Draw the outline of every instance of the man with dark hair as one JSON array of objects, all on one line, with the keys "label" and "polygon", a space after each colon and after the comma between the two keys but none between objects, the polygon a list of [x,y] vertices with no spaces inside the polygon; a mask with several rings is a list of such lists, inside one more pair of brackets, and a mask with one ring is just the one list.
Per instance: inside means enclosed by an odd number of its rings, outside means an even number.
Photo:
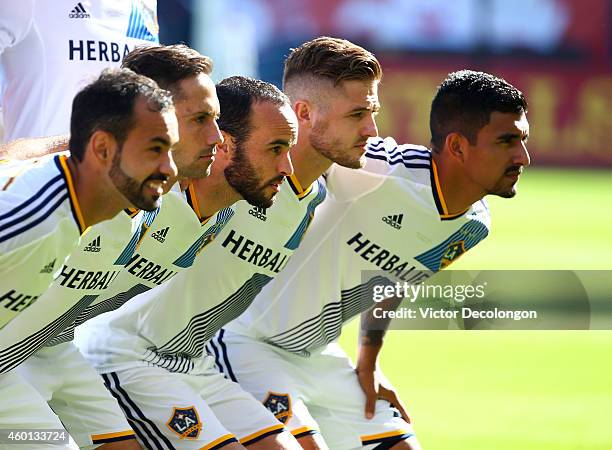
[{"label": "man with dark hair", "polygon": [[[319,75],[314,64],[300,69],[300,74],[287,83],[295,89],[289,93],[294,111],[300,112],[298,142],[291,152],[295,172],[284,185],[272,184],[274,189],[280,189],[277,203],[269,209],[251,208],[243,203],[236,204],[236,215],[228,225],[205,250],[206,257],[196,260],[197,269],[177,276],[159,290],[150,292],[145,310],[156,304],[155,313],[147,314],[149,321],[154,315],[159,325],[155,328],[133,326],[137,318],[145,315],[141,309],[127,305],[122,319],[120,310],[113,314],[114,321],[104,323],[101,319],[86,325],[87,333],[78,343],[81,349],[99,371],[107,373],[108,381],[114,391],[125,390],[127,384],[138,400],[139,408],[149,410],[156,421],[167,420],[168,404],[184,404],[191,390],[168,392],[168,398],[161,406],[152,401],[150,391],[145,392],[139,387],[146,384],[159,391],[159,385],[176,385],[176,377],[165,377],[158,368],[123,370],[116,373],[118,364],[132,351],[134,342],[148,343],[155,342],[155,352],[147,355],[145,345],[140,360],[153,360],[185,374],[199,373],[202,365],[209,366],[213,361],[204,354],[204,345],[219,328],[242,312],[250,303],[259,290],[283,268],[301,241],[325,192],[322,182],[316,180],[335,161],[351,166],[359,166],[366,140],[377,133],[373,118],[378,105],[376,90],[380,74],[380,65],[369,52],[347,41],[323,37],[295,52],[316,52],[318,46],[327,49],[328,58],[333,61],[324,75]],[[257,136],[249,133],[244,111],[248,109],[251,90],[266,92],[266,84],[241,77],[231,77],[218,84],[217,91],[222,105],[220,123],[227,144],[237,150],[243,147],[243,142],[257,142]],[[230,429],[236,419],[245,420],[239,413],[240,401],[234,405],[221,402],[215,411],[222,423]],[[273,443],[255,433],[249,436],[239,435],[240,441],[251,448],[279,448],[280,442]],[[177,292],[181,292],[192,306],[184,310],[177,308],[174,299]],[[225,167],[224,172],[228,180],[245,180],[244,174]],[[301,440],[310,438],[313,429],[290,429]],[[204,400],[215,386],[213,377],[202,389]],[[281,398],[274,412],[278,414],[286,399]],[[181,317],[172,321],[176,326],[168,326],[168,317]],[[215,353],[216,344],[209,343],[209,353]],[[316,64],[323,65],[327,59],[321,56]],[[304,92],[297,89],[297,82],[304,86]],[[249,166],[242,161],[237,168]],[[201,292],[202,286],[206,286],[205,296]],[[168,432],[162,425],[160,432]],[[211,169],[216,170],[217,160]]]},{"label": "man with dark hair", "polygon": [[[179,182],[164,197],[162,206],[151,221],[146,222],[146,233],[127,247],[134,253],[124,253],[117,260],[123,267],[104,284],[81,283],[73,278],[79,274],[105,270],[92,253],[83,247],[78,259],[72,258],[62,270],[62,274],[41,300],[54,306],[54,315],[36,315],[36,308],[21,322],[39,325],[35,328],[12,328],[0,351],[0,372],[23,362],[16,370],[47,398],[77,404],[70,391],[76,387],[89,394],[79,397],[91,407],[76,408],[84,418],[96,417],[94,404],[102,405],[99,409],[107,408],[103,394],[97,390],[98,376],[93,377],[91,369],[71,342],[75,326],[101,313],[117,308],[136,295],[165,282],[192,265],[196,257],[225,225],[235,212],[227,207],[243,197],[225,177],[223,167],[230,164],[236,152],[232,146],[220,146],[216,172],[208,178],[210,163],[223,140],[216,122],[219,112],[219,105],[214,86],[208,75],[212,66],[211,60],[184,46],[167,46],[138,49],[127,57],[125,65],[135,68],[144,67],[150,74],[159,74],[162,84],[172,92],[175,102],[180,139],[173,150],[176,154]],[[246,169],[244,178],[234,181],[243,193],[249,190],[241,186],[250,179],[260,176],[264,195],[261,208],[277,194],[277,184],[292,171],[287,152],[294,139],[295,117],[289,108],[275,107],[262,110],[258,123],[276,122],[277,126],[271,129],[259,126],[258,137],[264,141],[248,146],[248,152],[256,163],[253,174]],[[92,237],[92,245],[107,240],[110,236],[102,234]],[[173,76],[178,69],[186,77],[178,80]],[[71,370],[60,372],[60,367],[66,366],[69,358]],[[47,326],[55,317],[57,326]],[[274,151],[267,149],[272,141]],[[23,333],[36,328],[36,333]],[[57,374],[63,373],[59,384]],[[36,355],[24,362],[35,351]]]},{"label": "man with dark hair", "polygon": [[[209,190],[227,198],[231,195],[247,199],[234,205],[235,216],[194,261],[190,270],[179,273],[165,284],[140,295],[116,311],[90,321],[80,328],[77,337],[79,348],[102,375],[109,389],[119,399],[126,415],[133,418],[132,422],[145,448],[155,448],[156,441],[183,448],[209,448],[213,447],[263,449],[296,449],[300,446],[270,412],[237,385],[223,377],[214,367],[214,359],[206,355],[205,344],[222,325],[243,311],[256,291],[280,269],[299,241],[312,212],[325,195],[319,182],[304,192],[296,190],[287,151],[296,140],[297,122],[287,97],[270,83],[238,76],[221,81],[216,87],[222,113],[218,122],[224,137],[209,177],[200,181],[208,183]],[[218,258],[220,247],[224,253],[229,245],[232,249],[230,255],[246,262],[249,275],[243,278],[244,268],[231,266]],[[268,169],[271,160],[289,164],[280,175]],[[231,298],[215,294],[221,290],[235,295]],[[229,184],[231,193],[220,184],[221,179]]]},{"label": "man with dark hair", "polygon": [[[365,151],[366,164],[363,169],[349,170],[336,164],[325,174],[330,196],[319,208],[309,231],[299,249],[283,271],[262,289],[246,312],[227,326],[212,341],[219,349],[219,364],[226,374],[274,411],[290,430],[318,430],[320,438],[298,439],[305,449],[343,449],[366,448],[420,449],[404,405],[378,367],[378,357],[385,332],[372,327],[372,322],[380,326],[379,312],[398,304],[374,303],[371,289],[389,280],[416,285],[450,264],[488,235],[490,224],[489,212],[483,197],[489,194],[511,197],[522,168],[530,163],[525,144],[529,129],[526,117],[527,106],[523,94],[503,80],[480,72],[462,71],[449,75],[438,92],[432,108],[433,152],[421,146],[399,145],[392,139],[370,139]],[[335,342],[344,323],[361,313],[363,326],[356,367]]]},{"label": "man with dark hair", "polygon": [[[178,138],[178,128],[171,97],[151,80],[127,70],[109,70],[79,92],[73,103],[72,128],[79,131],[79,138],[72,142],[74,153],[69,156],[63,154],[27,164],[8,165],[2,168],[0,200],[1,256],[0,324],[3,350],[1,355],[3,362],[19,358],[22,352],[27,351],[27,343],[20,340],[7,353],[4,348],[15,332],[40,336],[39,329],[27,318],[33,314],[53,320],[52,310],[56,306],[42,300],[57,271],[90,240],[82,238],[87,232],[91,236],[101,229],[110,230],[109,239],[91,248],[99,254],[100,259],[115,259],[131,239],[139,239],[141,226],[147,220],[142,213],[132,219],[121,211],[129,207],[154,211],[169,179],[176,177],[176,170],[169,151]],[[3,398],[1,415],[4,426],[28,424],[30,428],[63,428],[61,423],[42,398],[14,372],[0,375],[0,388]],[[133,449],[138,447],[125,420],[115,414],[106,414],[100,422],[94,423],[83,420],[61,401],[51,405],[67,427],[72,426],[75,440],[84,448],[92,448],[112,441],[103,448]],[[110,273],[97,275],[108,281]]]}]

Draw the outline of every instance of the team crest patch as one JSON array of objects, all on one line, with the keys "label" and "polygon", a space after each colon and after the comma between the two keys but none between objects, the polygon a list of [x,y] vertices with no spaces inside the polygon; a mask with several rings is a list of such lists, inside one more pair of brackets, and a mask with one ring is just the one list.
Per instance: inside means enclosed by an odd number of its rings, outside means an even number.
[{"label": "team crest patch", "polygon": [[453,242],[448,246],[446,250],[442,256],[440,264],[440,269],[443,269],[450,265],[451,263],[464,253],[466,252],[465,247],[465,243],[462,239],[462,241]]},{"label": "team crest patch", "polygon": [[284,394],[276,393],[269,391],[267,396],[263,403],[266,408],[281,422],[284,424],[288,422],[292,415],[291,406],[291,400],[289,394]]},{"label": "team crest patch", "polygon": [[201,423],[197,412],[194,406],[182,408],[173,407],[173,414],[166,425],[182,439],[197,439],[202,429],[202,423]]},{"label": "team crest patch", "polygon": [[216,235],[214,233],[208,235],[203,238],[201,243],[196,251],[196,255],[200,255],[198,254],[208,245],[214,241]]}]

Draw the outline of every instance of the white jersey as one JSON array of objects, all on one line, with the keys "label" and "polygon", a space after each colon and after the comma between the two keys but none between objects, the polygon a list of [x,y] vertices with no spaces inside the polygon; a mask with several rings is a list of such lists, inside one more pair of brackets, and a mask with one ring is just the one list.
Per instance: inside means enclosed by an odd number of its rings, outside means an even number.
[{"label": "white jersey", "polygon": [[243,200],[236,205],[236,216],[206,249],[191,270],[179,274],[166,284],[141,295],[114,312],[89,322],[78,330],[77,345],[99,372],[105,373],[125,368],[152,364],[176,372],[188,372],[194,368],[197,359],[205,355],[205,344],[223,325],[232,320],[245,310],[262,287],[282,270],[301,241],[312,219],[315,209],[324,199],[326,192],[321,181],[317,181],[304,191],[295,178],[282,185],[273,206],[267,209],[254,207]]},{"label": "white jersey", "polygon": [[477,202],[464,212],[453,216],[449,215],[439,186],[436,167],[430,153],[425,147],[396,144],[394,140],[377,138],[369,141],[366,152],[367,163],[364,169],[354,170],[333,166],[326,179],[330,196],[320,207],[309,232],[301,246],[283,272],[265,287],[245,313],[225,328],[234,333],[248,335],[293,353],[305,355],[333,341],[339,336],[343,323],[373,306],[372,285],[384,278],[417,284],[446,266],[487,236],[490,225],[490,217],[484,200]]},{"label": "white jersey", "polygon": [[68,256],[79,244],[81,235],[84,231],[84,223],[65,155],[58,155],[33,162],[0,165],[0,329],[29,307],[52,283],[56,271],[60,269]]},{"label": "white jersey", "polygon": [[72,252],[60,270],[56,273],[54,282],[38,299],[35,304],[0,331],[0,373],[8,371],[28,358],[43,346],[67,341],[65,328],[71,331],[75,320],[82,317],[86,312],[103,310],[103,306],[97,300],[117,277],[123,267],[132,256],[142,235],[150,225],[156,214],[156,210],[152,212],[122,212],[110,220],[104,221],[91,227],[82,238],[79,247]]},{"label": "white jersey", "polygon": [[18,138],[46,136],[68,133],[72,100],[75,94],[98,75],[104,67],[119,67],[124,56],[137,45],[158,43],[158,31],[155,0],[20,0],[0,2],[0,68],[2,72],[3,92],[2,104],[4,116],[5,142]]}]

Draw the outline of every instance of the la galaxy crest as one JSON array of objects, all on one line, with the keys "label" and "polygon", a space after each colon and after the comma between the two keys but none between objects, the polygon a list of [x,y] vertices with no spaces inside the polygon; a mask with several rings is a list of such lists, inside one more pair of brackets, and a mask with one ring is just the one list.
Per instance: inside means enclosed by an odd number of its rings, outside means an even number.
[{"label": "la galaxy crest", "polygon": [[450,265],[451,263],[464,253],[466,252],[465,247],[465,242],[463,240],[450,243],[441,258],[440,269],[443,269]]},{"label": "la galaxy crest", "polygon": [[198,254],[208,245],[213,242],[217,234],[213,233],[207,235],[203,237],[196,251],[196,255],[200,255]]},{"label": "la galaxy crest", "polygon": [[166,425],[182,439],[197,439],[202,429],[202,424],[200,420],[196,408],[192,406],[184,408],[173,407],[173,413],[170,419]]},{"label": "la galaxy crest", "polygon": [[263,403],[266,408],[281,422],[284,424],[288,422],[292,415],[291,406],[291,400],[289,394],[284,394],[276,393],[269,391],[267,396]]}]

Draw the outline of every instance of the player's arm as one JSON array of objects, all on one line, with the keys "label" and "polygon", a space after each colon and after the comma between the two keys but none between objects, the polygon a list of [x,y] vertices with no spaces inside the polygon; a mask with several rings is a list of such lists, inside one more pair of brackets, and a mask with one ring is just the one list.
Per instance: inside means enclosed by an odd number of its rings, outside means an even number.
[{"label": "player's arm", "polygon": [[24,160],[43,156],[54,153],[68,151],[69,135],[57,135],[57,136],[34,138],[24,138],[9,142],[0,146],[0,159],[9,159]]},{"label": "player's arm", "polygon": [[377,318],[372,312],[376,308],[386,311],[395,311],[401,302],[401,298],[390,298],[376,304],[369,310],[362,313],[356,371],[359,382],[366,396],[365,417],[371,419],[374,415],[376,400],[381,399],[387,400],[398,409],[404,420],[411,421],[403,402],[392,385],[383,374],[378,364],[378,357],[382,348],[385,334],[392,319],[386,318]]}]

